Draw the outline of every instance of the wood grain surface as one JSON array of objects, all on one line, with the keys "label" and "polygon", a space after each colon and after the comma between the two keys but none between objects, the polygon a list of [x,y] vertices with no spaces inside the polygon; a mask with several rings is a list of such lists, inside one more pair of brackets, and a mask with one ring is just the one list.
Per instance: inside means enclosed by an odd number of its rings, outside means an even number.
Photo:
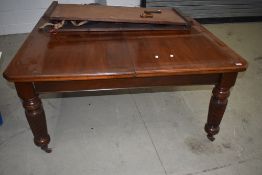
[{"label": "wood grain surface", "polygon": [[61,19],[70,20],[83,20],[96,21],[119,22],[142,23],[147,23],[170,24],[184,24],[187,22],[171,8],[167,9],[161,9],[161,14],[153,13],[153,18],[141,18],[140,15],[144,13],[145,10],[149,11],[158,10],[157,8],[147,8],[147,9],[136,7],[123,7],[107,6],[103,6],[73,4],[59,4],[50,15],[50,19],[61,20]]},{"label": "wood grain surface", "polygon": [[[52,81],[103,79],[133,77],[147,77],[171,75],[201,74],[212,73],[238,72],[246,69],[247,65],[246,61],[228,47],[198,23],[192,20],[192,29],[189,31],[157,31],[103,32],[63,32],[55,34],[51,34],[38,30],[38,27],[47,22],[45,13],[45,18],[41,18],[39,22],[24,43],[4,73],[5,78],[11,81],[19,82]],[[53,11],[47,10],[48,15]]]}]

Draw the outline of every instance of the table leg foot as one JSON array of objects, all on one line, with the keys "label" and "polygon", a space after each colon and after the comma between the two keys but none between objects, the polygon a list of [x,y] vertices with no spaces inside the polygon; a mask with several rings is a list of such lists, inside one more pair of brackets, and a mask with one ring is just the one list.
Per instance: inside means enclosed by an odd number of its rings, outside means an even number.
[{"label": "table leg foot", "polygon": [[207,138],[211,141],[213,142],[215,139],[214,135],[207,134]]},{"label": "table leg foot", "polygon": [[212,96],[210,101],[208,115],[207,122],[205,126],[205,130],[207,134],[207,138],[212,141],[214,141],[215,140],[214,135],[218,134],[220,129],[219,125],[220,125],[222,119],[228,102],[228,98],[230,95],[230,88],[234,85],[237,75],[238,74],[232,73],[227,73],[229,74],[225,74],[221,75],[221,77],[220,81],[214,88],[212,92]]},{"label": "table leg foot", "polygon": [[50,136],[48,134],[45,136],[34,136],[34,141],[35,145],[39,147],[46,152],[49,153],[53,150],[52,149],[48,147],[48,145],[50,141]]},{"label": "table leg foot", "polygon": [[50,141],[50,137],[47,132],[47,128],[45,114],[42,106],[41,99],[37,96],[33,97],[35,98],[27,99],[23,99],[23,105],[25,109],[25,114],[31,129],[34,136],[34,141],[35,145],[40,147],[47,152],[52,152],[48,150],[48,145]]},{"label": "table leg foot", "polygon": [[205,130],[207,134],[207,138],[211,141],[213,142],[215,139],[214,135],[216,135],[219,131],[220,128],[219,127],[213,128],[213,127],[208,125],[207,123],[205,126]]},{"label": "table leg foot", "polygon": [[214,141],[215,140],[214,135],[218,134],[220,129],[219,126],[222,119],[227,105],[228,99],[230,92],[229,93],[229,88],[225,88],[217,86],[213,89],[213,96],[211,97],[208,115],[208,119],[206,124],[205,126],[205,130],[207,133],[207,138],[212,141]]},{"label": "table leg foot", "polygon": [[51,150],[48,146],[48,145],[50,141],[50,137],[47,130],[46,118],[45,115],[41,100],[38,95],[39,94],[35,93],[34,86],[30,83],[16,83],[16,86],[17,92],[19,96],[22,100],[25,111],[26,117],[34,137],[34,141],[35,145],[39,147],[46,152],[50,154]]},{"label": "table leg foot", "polygon": [[47,153],[51,153],[52,151],[52,149],[50,147],[49,149],[47,145],[45,145],[40,148]]}]

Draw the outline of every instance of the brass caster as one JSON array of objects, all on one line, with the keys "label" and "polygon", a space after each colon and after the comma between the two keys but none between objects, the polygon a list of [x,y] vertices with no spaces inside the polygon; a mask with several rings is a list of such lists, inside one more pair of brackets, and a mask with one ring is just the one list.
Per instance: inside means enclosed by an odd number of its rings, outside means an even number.
[{"label": "brass caster", "polygon": [[51,153],[52,151],[52,149],[50,148],[47,147],[49,146],[42,146],[41,149],[47,153]]},{"label": "brass caster", "polygon": [[213,135],[212,134],[208,134],[207,137],[209,140],[213,142],[215,139]]}]

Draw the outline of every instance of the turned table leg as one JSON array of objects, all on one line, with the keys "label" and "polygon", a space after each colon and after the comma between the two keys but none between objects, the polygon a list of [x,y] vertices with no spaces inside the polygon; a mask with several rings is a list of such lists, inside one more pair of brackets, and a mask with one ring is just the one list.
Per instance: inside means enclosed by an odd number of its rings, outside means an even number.
[{"label": "turned table leg", "polygon": [[205,126],[205,130],[207,133],[207,138],[212,141],[216,140],[215,139],[213,135],[218,134],[220,128],[219,126],[224,114],[227,105],[229,94],[230,96],[230,89],[235,83],[237,75],[237,73],[225,73],[227,74],[222,74],[220,80],[215,86],[212,92],[212,96],[210,101],[208,115],[207,122]]},{"label": "turned table leg", "polygon": [[44,111],[41,100],[36,92],[32,83],[15,83],[16,88],[18,96],[22,99],[23,106],[25,110],[26,117],[33,134],[34,138],[34,143],[47,153],[51,153],[51,149],[47,147],[50,141],[50,136],[48,135],[47,128],[46,120]]}]

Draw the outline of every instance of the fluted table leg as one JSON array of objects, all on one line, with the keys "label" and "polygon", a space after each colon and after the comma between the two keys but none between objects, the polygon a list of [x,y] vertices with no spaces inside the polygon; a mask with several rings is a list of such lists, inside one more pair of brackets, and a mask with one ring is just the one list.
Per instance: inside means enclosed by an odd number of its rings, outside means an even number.
[{"label": "fluted table leg", "polygon": [[222,119],[228,102],[228,98],[230,94],[230,89],[235,83],[237,75],[237,73],[225,73],[227,74],[222,74],[221,77],[220,82],[217,83],[214,88],[212,92],[213,94],[210,101],[207,122],[205,126],[205,131],[207,132],[207,136],[209,140],[213,141],[215,140],[214,135],[218,133],[220,129],[219,125],[220,125]]},{"label": "fluted table leg", "polygon": [[27,120],[34,136],[34,141],[35,145],[39,146],[43,150],[48,153],[50,153],[51,149],[47,147],[50,141],[50,137],[48,134],[46,120],[44,111],[41,100],[36,92],[32,83],[15,83],[18,95],[22,100],[23,106],[24,107]]}]

